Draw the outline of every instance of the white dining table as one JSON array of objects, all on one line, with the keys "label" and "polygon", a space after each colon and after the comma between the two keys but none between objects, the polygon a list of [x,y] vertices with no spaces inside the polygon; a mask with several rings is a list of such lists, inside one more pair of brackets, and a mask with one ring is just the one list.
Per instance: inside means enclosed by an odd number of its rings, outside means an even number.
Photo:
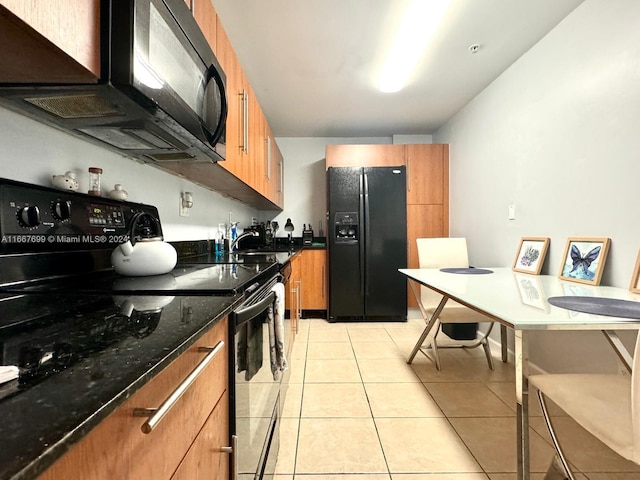
[{"label": "white dining table", "polygon": [[622,288],[590,285],[563,280],[551,275],[534,275],[516,272],[508,268],[486,268],[492,273],[480,274],[449,273],[437,269],[399,269],[409,280],[443,294],[443,299],[427,323],[427,328],[433,327],[440,311],[449,298],[490,317],[500,324],[513,330],[515,338],[514,348],[517,436],[517,480],[530,479],[529,448],[528,381],[529,367],[528,345],[530,332],[544,330],[599,330],[603,332],[621,361],[630,370],[632,357],[615,332],[619,330],[640,330],[640,320],[588,313],[583,313],[554,306],[548,302],[548,298],[559,296],[579,296],[609,298],[623,300],[640,301],[640,296]]}]

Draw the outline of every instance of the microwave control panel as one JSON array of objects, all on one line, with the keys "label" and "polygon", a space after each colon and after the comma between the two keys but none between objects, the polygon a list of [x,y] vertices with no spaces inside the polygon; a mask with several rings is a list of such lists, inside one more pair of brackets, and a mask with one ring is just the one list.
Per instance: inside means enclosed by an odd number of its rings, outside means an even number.
[{"label": "microwave control panel", "polygon": [[15,253],[112,248],[128,239],[130,219],[138,212],[148,212],[157,217],[157,209],[151,206],[120,201],[73,192],[0,179],[0,252]]}]

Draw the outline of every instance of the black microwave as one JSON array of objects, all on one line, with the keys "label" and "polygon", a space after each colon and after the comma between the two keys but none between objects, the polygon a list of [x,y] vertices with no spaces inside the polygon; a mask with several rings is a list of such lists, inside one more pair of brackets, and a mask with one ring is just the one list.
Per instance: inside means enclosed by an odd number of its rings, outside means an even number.
[{"label": "black microwave", "polygon": [[55,85],[44,79],[36,85],[0,85],[0,102],[38,119],[128,155],[147,161],[164,162],[187,161],[217,161],[225,159],[225,125],[227,112],[226,77],[206,39],[194,19],[184,0],[102,0],[100,13],[101,47],[101,76],[96,84]]}]

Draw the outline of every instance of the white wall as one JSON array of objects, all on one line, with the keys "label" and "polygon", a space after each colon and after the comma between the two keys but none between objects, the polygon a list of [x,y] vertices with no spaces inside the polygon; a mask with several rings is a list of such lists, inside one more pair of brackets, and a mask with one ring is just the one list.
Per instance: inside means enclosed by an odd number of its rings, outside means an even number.
[{"label": "white wall", "polygon": [[[257,211],[240,203],[148,165],[134,161],[8,110],[0,107],[0,177],[46,186],[50,186],[51,175],[64,173],[69,170],[75,171],[80,182],[80,191],[86,192],[88,185],[88,167],[94,166],[103,168],[102,185],[103,194],[107,194],[117,182],[122,184],[128,193],[130,201],[150,204],[158,208],[166,240],[171,241],[211,238],[217,231],[217,223],[229,223],[229,212],[232,211],[232,221],[239,221],[241,227],[249,225],[252,216],[257,216]],[[178,212],[179,198],[182,191],[193,191],[194,206],[190,211],[190,217],[179,217]]]},{"label": "white wall", "polygon": [[[520,236],[547,236],[551,238],[550,250],[543,273],[557,275],[567,237],[590,236],[612,238],[612,244],[601,284],[628,288],[640,242],[640,223],[635,209],[640,199],[638,184],[640,176],[640,6],[638,0],[587,0],[434,135],[434,142],[450,144],[451,235],[468,237],[472,264],[480,266],[511,266]],[[532,360],[544,368],[557,370],[608,369],[616,368],[613,358],[600,333],[588,334],[560,333],[541,334],[531,350]],[[516,220],[507,220],[508,203],[516,204]]]}]

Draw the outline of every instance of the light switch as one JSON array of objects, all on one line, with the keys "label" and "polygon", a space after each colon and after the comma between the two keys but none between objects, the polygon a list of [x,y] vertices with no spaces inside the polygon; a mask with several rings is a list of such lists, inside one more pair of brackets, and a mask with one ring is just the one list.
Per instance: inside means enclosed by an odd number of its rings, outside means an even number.
[{"label": "light switch", "polygon": [[515,204],[509,204],[508,211],[508,219],[511,220],[515,220]]}]

